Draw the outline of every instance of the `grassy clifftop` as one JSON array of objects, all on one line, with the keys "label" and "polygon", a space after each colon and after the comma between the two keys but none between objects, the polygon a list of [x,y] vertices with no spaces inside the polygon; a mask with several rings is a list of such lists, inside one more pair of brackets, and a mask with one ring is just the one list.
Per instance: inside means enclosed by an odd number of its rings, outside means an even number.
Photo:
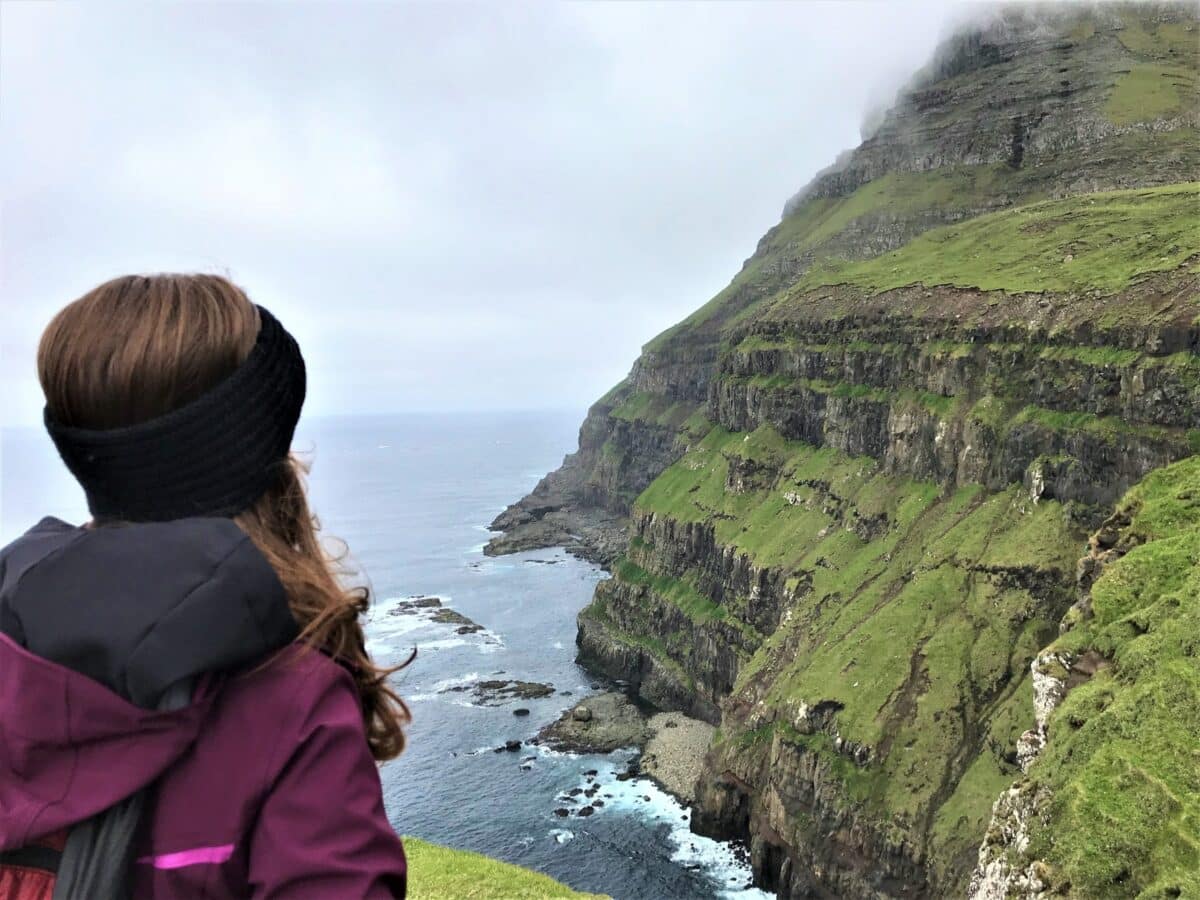
[{"label": "grassy clifftop", "polygon": [[[1141,190],[1104,192],[1081,198],[1034,203],[926,232],[896,251],[856,263],[830,261],[812,270],[792,288],[797,294],[821,285],[848,284],[876,293],[918,283],[1014,293],[1033,291],[1082,294],[1091,290],[1110,296],[1128,287],[1133,280],[1151,273],[1175,270],[1196,252],[1195,226],[1200,184],[1193,183]],[[780,302],[794,295],[791,291]]]},{"label": "grassy clifftop", "polygon": [[[726,327],[746,324],[758,316],[771,317],[771,309],[795,307],[827,287],[846,286],[854,289],[843,294],[843,312],[851,312],[855,302],[890,290],[915,285],[967,288],[999,294],[1035,292],[1056,294],[1082,304],[1097,296],[1114,297],[1137,280],[1159,272],[1176,273],[1185,262],[1199,265],[1195,227],[1200,185],[1194,182],[1146,189],[1095,193],[1087,196],[1030,203],[928,230],[895,250],[863,260],[824,255],[786,285],[730,314],[731,294],[766,261],[752,263],[731,286],[675,328],[647,345],[652,351],[689,330],[727,317]],[[891,186],[872,181],[841,204],[853,208],[859,192],[882,198],[901,183],[927,179],[953,191],[944,173],[893,180]],[[805,241],[836,225],[823,218]],[[806,217],[803,209],[786,222],[789,231]],[[1189,131],[1193,145],[1200,147],[1200,133]],[[836,218],[838,223],[851,213],[843,209]],[[919,193],[920,202],[929,203],[931,198]]]},{"label": "grassy clifftop", "polygon": [[409,870],[408,883],[408,897],[412,900],[586,900],[607,900],[601,895],[575,892],[547,876],[467,851],[457,850],[428,843],[408,836],[404,841]]}]

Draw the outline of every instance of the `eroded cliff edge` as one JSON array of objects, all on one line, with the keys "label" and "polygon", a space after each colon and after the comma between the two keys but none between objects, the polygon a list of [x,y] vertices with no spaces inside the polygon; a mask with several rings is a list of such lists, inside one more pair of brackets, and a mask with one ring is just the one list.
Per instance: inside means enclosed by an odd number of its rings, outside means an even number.
[{"label": "eroded cliff edge", "polygon": [[[1033,665],[1079,597],[1076,566],[1087,537],[1147,475],[1200,450],[1200,191],[1195,93],[1199,37],[1194,6],[1103,6],[1052,11],[1014,9],[950,40],[861,145],[793,198],[728,289],[647,346],[627,379],[592,408],[581,430],[579,450],[495,523],[508,531],[492,550],[565,542],[613,569],[579,620],[580,659],[664,708],[681,709],[720,726],[697,790],[697,829],[750,841],[757,881],[787,897],[964,896],[997,800],[1020,775],[1031,731],[1037,732]],[[1077,896],[1130,896],[1168,876],[1146,860],[1129,862],[1109,894],[1085,892],[1060,860],[1056,891]],[[1005,844],[1005,865],[1027,872],[1032,862]]]}]

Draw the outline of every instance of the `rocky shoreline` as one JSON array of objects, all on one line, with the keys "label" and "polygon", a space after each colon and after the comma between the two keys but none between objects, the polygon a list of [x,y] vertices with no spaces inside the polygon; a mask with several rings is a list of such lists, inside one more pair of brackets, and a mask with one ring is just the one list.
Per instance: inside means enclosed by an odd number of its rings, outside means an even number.
[{"label": "rocky shoreline", "polygon": [[500,556],[527,551],[561,547],[569,554],[607,569],[624,549],[627,521],[624,517],[600,508],[565,504],[548,506],[530,495],[507,509],[490,524],[489,529],[499,532],[483,548],[486,556]]},{"label": "rocky shoreline", "polygon": [[696,798],[696,784],[702,772],[704,758],[716,729],[710,724],[675,711],[654,714],[647,723],[652,735],[646,745],[641,758],[641,771],[686,805],[694,805]]},{"label": "rocky shoreline", "polygon": [[627,695],[611,691],[594,695],[581,701],[539,732],[536,741],[552,749],[571,752],[607,754],[619,749],[633,747],[642,752],[627,774],[646,776],[688,806],[695,801],[695,784],[702,770],[703,761],[715,729],[708,723],[688,717],[678,712],[656,712],[647,716]]}]

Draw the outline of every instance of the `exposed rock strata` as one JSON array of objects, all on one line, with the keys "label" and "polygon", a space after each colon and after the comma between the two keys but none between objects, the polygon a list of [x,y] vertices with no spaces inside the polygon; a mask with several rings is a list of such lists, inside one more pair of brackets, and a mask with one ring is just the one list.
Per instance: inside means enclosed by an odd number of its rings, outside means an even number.
[{"label": "exposed rock strata", "polygon": [[490,524],[491,530],[503,533],[491,539],[483,551],[490,556],[558,546],[589,561],[608,566],[625,546],[625,518],[635,497],[664,468],[678,456],[676,430],[666,426],[609,417],[613,405],[600,402],[591,409],[580,431],[578,451],[566,457],[562,466],[542,479],[529,495],[509,507]]},{"label": "exposed rock strata", "polygon": [[[1041,859],[1025,860],[1034,819],[1043,815],[1051,795],[1034,780],[1023,778],[997,799],[969,886],[968,900],[1036,900],[1047,896],[1051,888],[1050,868]],[[1071,690],[1110,664],[1108,660],[1091,650],[1081,655],[1053,648],[1038,655],[1032,665],[1034,728],[1022,734],[1017,750],[1022,773],[1028,773],[1047,743],[1050,718]],[[1122,507],[1109,516],[1089,541],[1088,552],[1080,561],[1077,572],[1078,598],[1060,624],[1061,631],[1067,632],[1082,618],[1090,617],[1092,586],[1108,566],[1137,545],[1137,538],[1126,531],[1131,522],[1130,510]]]},{"label": "exposed rock strata", "polygon": [[[957,38],[902,94],[864,142],[795,197],[729,287],[703,309],[647,346],[626,380],[588,413],[577,453],[497,522],[520,547],[567,538],[578,550],[588,517],[629,523],[601,555],[615,573],[579,617],[579,660],[653,703],[721,725],[697,786],[696,830],[749,841],[756,882],[787,897],[963,896],[978,861],[983,900],[1013,888],[1033,897],[1048,883],[1034,860],[1010,866],[1008,850],[1024,842],[1042,802],[1037,791],[1004,788],[1036,759],[1054,703],[1104,661],[1037,651],[1086,610],[1086,587],[1122,529],[1110,521],[1078,573],[1085,596],[1074,609],[1076,545],[1130,485],[1200,447],[1200,292],[1195,254],[1174,270],[1140,275],[1118,290],[988,290],[914,281],[886,289],[838,281],[839,264],[886,254],[933,228],[1035,200],[1200,178],[1195,104],[1144,121],[1116,122],[1109,105],[1116,83],[1138,67],[1196,66],[1194,57],[1165,57],[1150,34],[1165,26],[1195,57],[1195,12],[1184,6],[1140,6],[1008,15]],[[847,631],[838,614],[873,596],[877,612],[925,583],[933,606],[949,592],[967,612],[963,649],[954,647],[937,616],[919,638],[869,644],[870,630]],[[872,717],[856,709],[857,644],[902,663],[870,674],[893,685]],[[784,441],[801,464],[720,442],[697,452],[709,427]],[[937,684],[950,649],[968,659],[960,685]],[[832,646],[845,651],[837,669],[814,671],[812,661]],[[794,545],[778,547],[764,521],[786,523]],[[722,478],[719,485],[687,478],[691,464]],[[1068,265],[1077,250],[1067,246],[1053,262]],[[884,637],[901,625],[880,615]],[[830,265],[829,284],[810,277]],[[907,503],[924,511],[902,522]],[[1000,792],[990,831],[987,809]],[[922,803],[904,802],[908,785]]]}]

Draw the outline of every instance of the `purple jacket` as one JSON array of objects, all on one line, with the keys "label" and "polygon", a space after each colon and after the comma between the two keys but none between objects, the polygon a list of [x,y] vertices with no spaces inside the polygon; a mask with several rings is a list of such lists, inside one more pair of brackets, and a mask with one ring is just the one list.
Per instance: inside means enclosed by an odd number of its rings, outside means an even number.
[{"label": "purple jacket", "polygon": [[[201,519],[85,531],[48,519],[0,553],[0,850],[16,848],[82,821],[143,788],[151,787],[135,847],[132,881],[134,898],[388,898],[405,896],[405,863],[401,844],[385,816],[378,773],[368,749],[357,694],[350,674],[324,655],[291,641],[295,633],[278,580],[247,538],[229,520]],[[152,708],[167,687],[186,677],[196,684],[191,705],[167,713]]]}]

